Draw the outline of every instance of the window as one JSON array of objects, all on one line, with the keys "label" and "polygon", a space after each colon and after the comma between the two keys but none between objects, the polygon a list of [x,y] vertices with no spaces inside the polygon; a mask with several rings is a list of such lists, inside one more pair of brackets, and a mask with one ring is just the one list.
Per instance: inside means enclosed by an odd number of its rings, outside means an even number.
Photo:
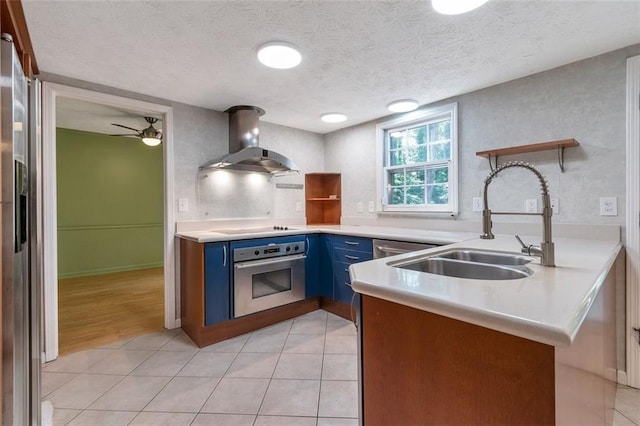
[{"label": "window", "polygon": [[420,111],[404,114],[401,118],[378,124],[378,190],[379,210],[393,212],[437,212],[457,214],[457,103]]}]

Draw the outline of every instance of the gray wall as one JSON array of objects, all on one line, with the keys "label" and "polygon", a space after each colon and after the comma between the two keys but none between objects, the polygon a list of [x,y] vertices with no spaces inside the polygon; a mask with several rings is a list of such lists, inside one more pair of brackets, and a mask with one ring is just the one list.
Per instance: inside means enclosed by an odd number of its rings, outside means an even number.
[{"label": "gray wall", "polygon": [[[304,211],[295,212],[296,202],[301,202],[304,209],[304,190],[274,188],[276,183],[304,183],[304,172],[324,171],[324,145],[323,135],[261,121],[260,145],[289,157],[301,170],[301,174],[274,178],[268,181],[261,179],[248,183],[246,173],[233,173],[226,177],[225,185],[220,185],[220,179],[206,178],[208,182],[204,183],[203,174],[198,172],[198,166],[206,161],[228,152],[228,119],[225,113],[166,100],[52,74],[41,73],[41,80],[155,103],[172,107],[174,116],[174,177],[175,199],[173,203],[177,221],[257,217],[288,218],[304,218]],[[178,212],[178,201],[181,197],[188,200],[189,212]],[[268,120],[268,110],[264,118]]]},{"label": "gray wall", "polygon": [[[611,224],[624,225],[625,193],[625,114],[626,58],[640,53],[640,44],[496,86],[442,101],[436,104],[457,102],[459,110],[459,221],[480,221],[480,213],[472,212],[472,197],[482,195],[483,181],[489,171],[488,160],[474,155],[477,151],[560,139],[575,138],[581,146],[565,150],[565,173],[560,172],[555,151],[500,157],[500,163],[512,160],[522,160],[535,164],[548,179],[552,197],[559,198],[560,212],[554,218],[554,222],[564,223]],[[325,135],[325,163],[327,170],[343,173],[343,217],[376,217],[376,213],[356,213],[356,202],[376,200],[375,129],[377,122],[389,120],[391,116]],[[524,211],[525,198],[538,198],[539,209],[541,204],[539,187],[533,175],[524,170],[508,169],[493,181],[489,192],[490,206],[495,210]],[[599,216],[599,197],[614,196],[618,198],[618,217]],[[522,221],[522,218],[495,217],[494,221]]]}]

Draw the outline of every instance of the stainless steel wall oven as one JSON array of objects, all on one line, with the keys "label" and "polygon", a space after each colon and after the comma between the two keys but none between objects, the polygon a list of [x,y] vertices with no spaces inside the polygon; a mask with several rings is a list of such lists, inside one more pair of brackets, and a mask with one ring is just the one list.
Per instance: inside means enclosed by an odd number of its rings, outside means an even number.
[{"label": "stainless steel wall oven", "polygon": [[238,248],[233,248],[233,276],[234,314],[235,318],[305,299],[305,273],[306,245],[304,240],[290,242],[274,243]]}]

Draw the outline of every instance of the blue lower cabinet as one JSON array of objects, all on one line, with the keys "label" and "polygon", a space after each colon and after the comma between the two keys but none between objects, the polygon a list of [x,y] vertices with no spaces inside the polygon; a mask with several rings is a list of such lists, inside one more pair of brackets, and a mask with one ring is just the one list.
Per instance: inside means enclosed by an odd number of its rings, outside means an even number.
[{"label": "blue lower cabinet", "polygon": [[332,240],[333,244],[332,249],[332,260],[334,293],[333,299],[346,304],[351,304],[353,299],[354,291],[352,290],[350,277],[348,269],[351,264],[372,260],[373,256],[372,251],[372,240],[368,238],[356,237],[334,236]]},{"label": "blue lower cabinet", "polygon": [[319,265],[320,269],[320,296],[330,299],[334,299],[334,288],[333,281],[334,283],[333,270],[333,243],[331,235],[324,234],[320,236],[320,261]]},{"label": "blue lower cabinet", "polygon": [[229,243],[225,242],[221,243],[207,243],[204,250],[205,262],[205,326],[206,326],[231,319],[230,312],[230,265],[231,261],[230,256]]},{"label": "blue lower cabinet", "polygon": [[350,264],[341,262],[334,262],[334,288],[335,300],[348,304],[351,304],[354,292],[351,287],[351,283],[348,269]]},{"label": "blue lower cabinet", "polygon": [[312,298],[320,295],[320,287],[321,283],[320,270],[320,254],[321,246],[320,235],[314,234],[306,236],[306,250],[305,271],[305,279],[306,283],[305,290],[305,294],[306,298]]}]

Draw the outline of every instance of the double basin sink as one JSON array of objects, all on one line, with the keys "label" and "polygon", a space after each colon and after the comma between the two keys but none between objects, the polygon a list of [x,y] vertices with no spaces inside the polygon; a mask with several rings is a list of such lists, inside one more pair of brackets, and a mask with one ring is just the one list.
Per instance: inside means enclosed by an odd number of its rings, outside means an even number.
[{"label": "double basin sink", "polygon": [[533,271],[525,266],[534,259],[517,254],[501,252],[459,248],[409,259],[387,263],[389,266],[428,273],[460,278],[486,280],[505,280],[525,278],[532,275]]}]

